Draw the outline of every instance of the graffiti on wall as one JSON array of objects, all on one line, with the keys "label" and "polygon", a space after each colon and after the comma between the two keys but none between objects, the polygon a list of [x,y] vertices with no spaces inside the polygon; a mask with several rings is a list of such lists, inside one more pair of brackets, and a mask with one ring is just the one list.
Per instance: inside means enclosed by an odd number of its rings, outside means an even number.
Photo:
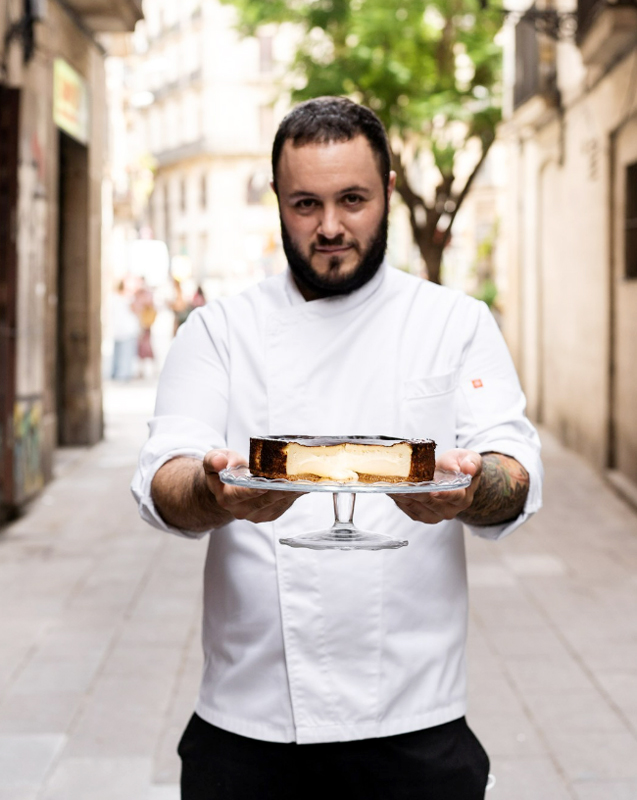
[{"label": "graffiti on wall", "polygon": [[41,489],[44,483],[42,463],[42,403],[40,398],[17,399],[14,406],[13,464],[14,468],[14,496],[17,503],[23,502]]},{"label": "graffiti on wall", "polygon": [[46,188],[46,117],[37,98],[29,94],[24,97],[25,115],[21,140],[18,173],[19,188],[18,205],[18,228],[17,247],[18,259],[16,369],[16,394],[20,396],[40,395],[44,387],[44,346],[45,304],[47,280],[47,228],[50,206]]}]

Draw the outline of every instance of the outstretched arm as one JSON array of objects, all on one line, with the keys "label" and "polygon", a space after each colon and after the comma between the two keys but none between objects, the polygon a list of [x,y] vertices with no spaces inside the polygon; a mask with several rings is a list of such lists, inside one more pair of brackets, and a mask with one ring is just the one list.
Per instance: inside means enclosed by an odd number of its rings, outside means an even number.
[{"label": "outstretched arm", "polygon": [[275,520],[285,512],[301,494],[240,487],[223,484],[217,475],[224,467],[245,464],[245,459],[235,452],[223,450],[210,450],[202,461],[188,457],[178,457],[168,461],[159,468],[153,479],[151,490],[154,504],[165,523],[182,530],[201,532],[220,527],[235,519],[246,519],[255,523]]},{"label": "outstretched arm", "polygon": [[500,524],[514,520],[523,510],[529,488],[529,477],[525,469],[513,458],[497,453],[480,454],[470,450],[455,449],[445,453],[437,460],[436,469],[462,472],[472,475],[471,485],[464,489],[446,492],[400,495],[391,495],[398,506],[412,519],[431,524],[457,517],[465,523],[477,526],[488,526]]}]

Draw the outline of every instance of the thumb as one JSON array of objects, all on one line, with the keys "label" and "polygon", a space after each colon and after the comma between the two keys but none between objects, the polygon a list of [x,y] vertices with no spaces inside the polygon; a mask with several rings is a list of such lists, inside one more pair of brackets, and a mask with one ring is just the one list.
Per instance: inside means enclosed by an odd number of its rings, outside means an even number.
[{"label": "thumb", "polygon": [[470,453],[465,456],[460,463],[460,471],[473,477],[477,475],[481,472],[482,464],[482,459],[479,453]]},{"label": "thumb", "polygon": [[217,473],[217,474],[228,466],[229,460],[228,453],[225,451],[217,450],[213,450],[208,452],[204,458],[203,466],[206,474],[212,474]]}]

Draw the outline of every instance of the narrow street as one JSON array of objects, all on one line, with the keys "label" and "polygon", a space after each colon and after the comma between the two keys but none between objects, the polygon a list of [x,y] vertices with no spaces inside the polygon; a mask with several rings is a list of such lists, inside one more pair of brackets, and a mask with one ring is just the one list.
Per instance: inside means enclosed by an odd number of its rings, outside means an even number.
[{"label": "narrow street", "polygon": [[[153,402],[154,385],[135,381],[129,385],[105,387],[106,440],[93,448],[64,451],[57,466],[57,478],[22,518],[0,532],[0,598],[4,611],[0,620],[0,800],[178,800],[179,763],[174,749],[194,704],[202,659],[199,642],[201,582],[205,542],[184,540],[155,531],[140,521],[128,488]],[[584,463],[544,435],[546,474],[545,509],[525,527],[500,544],[474,539],[468,541],[471,601],[469,721],[489,751],[496,782],[488,800],[636,800],[637,788],[637,516]]]}]

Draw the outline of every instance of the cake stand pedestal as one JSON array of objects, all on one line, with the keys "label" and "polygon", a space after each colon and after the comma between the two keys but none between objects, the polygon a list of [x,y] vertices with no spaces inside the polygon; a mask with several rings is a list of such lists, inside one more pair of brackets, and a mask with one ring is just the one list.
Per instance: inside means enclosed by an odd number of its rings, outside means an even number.
[{"label": "cake stand pedestal", "polygon": [[330,529],[299,534],[294,537],[283,538],[279,540],[281,544],[297,547],[314,549],[367,550],[394,549],[408,545],[408,541],[397,539],[387,534],[369,532],[357,528],[353,521],[356,492],[333,492],[333,500],[335,516],[335,521]]},{"label": "cake stand pedestal", "polygon": [[252,476],[246,466],[223,469],[219,475],[221,482],[231,485],[280,491],[307,492],[330,492],[333,496],[335,519],[331,529],[302,533],[295,536],[279,539],[280,543],[293,547],[320,550],[371,550],[396,549],[407,545],[409,541],[397,539],[391,535],[360,530],[353,521],[356,493],[381,493],[404,494],[451,491],[463,489],[470,485],[472,476],[457,472],[436,471],[433,481],[414,483],[405,482],[397,483],[378,482],[372,483],[321,481],[301,481],[273,480]]}]

